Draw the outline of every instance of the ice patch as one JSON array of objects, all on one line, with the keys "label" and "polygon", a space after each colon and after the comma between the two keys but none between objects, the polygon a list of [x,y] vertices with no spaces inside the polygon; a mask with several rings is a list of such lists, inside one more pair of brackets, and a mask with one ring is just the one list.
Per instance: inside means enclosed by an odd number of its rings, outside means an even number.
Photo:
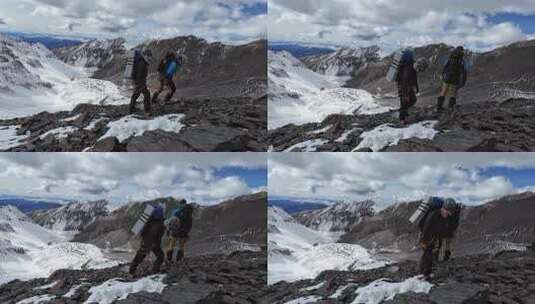
[{"label": "ice patch", "polygon": [[355,131],[357,130],[355,129],[351,129],[353,130],[348,130],[343,133],[339,138],[334,141],[337,142],[342,143],[344,142],[348,139],[349,135]]},{"label": "ice patch", "polygon": [[98,286],[93,287],[89,289],[90,297],[83,303],[90,304],[88,303],[110,304],[117,300],[122,300],[127,298],[129,294],[144,291],[151,293],[158,292],[156,293],[161,293],[166,286],[163,282],[165,275],[155,275],[146,277],[134,282],[123,282],[118,279],[111,279]]},{"label": "ice patch", "polygon": [[421,276],[416,276],[401,282],[396,283],[388,282],[383,279],[375,281],[368,285],[357,289],[356,292],[358,295],[352,303],[353,304],[378,304],[384,301],[393,299],[396,295],[412,291],[416,293],[428,293],[433,285],[423,280]]},{"label": "ice patch", "polygon": [[0,127],[0,150],[7,150],[14,147],[18,146],[22,144],[21,141],[27,140],[27,136],[23,135],[19,136],[17,133],[18,126],[7,126],[5,127]]},{"label": "ice patch", "polygon": [[60,127],[49,131],[41,135],[39,138],[42,139],[46,138],[48,135],[53,134],[57,139],[61,139],[66,138],[72,133],[78,130],[78,128],[70,126],[66,127]]},{"label": "ice patch", "polygon": [[111,122],[107,125],[110,128],[106,134],[98,140],[109,137],[116,137],[121,142],[133,136],[139,136],[148,131],[161,129],[163,131],[179,133],[184,126],[180,121],[186,116],[183,114],[168,114],[170,115],[160,116],[150,120],[141,120],[132,115],[126,116],[116,121]]},{"label": "ice patch", "polygon": [[296,144],[285,150],[283,151],[286,152],[296,152],[293,150],[298,150],[302,152],[316,152],[316,149],[321,146],[329,142],[328,140],[320,139],[314,139],[312,140],[308,140],[304,142]]},{"label": "ice patch", "polygon": [[284,304],[302,304],[315,303],[320,300],[321,300],[321,297],[315,296],[306,296],[308,297],[303,297],[293,300],[287,302]]},{"label": "ice patch", "polygon": [[22,300],[16,303],[17,304],[34,304],[47,303],[52,300],[56,298],[56,296],[52,295],[39,295],[41,296],[36,296]]},{"label": "ice patch", "polygon": [[349,288],[354,286],[358,286],[358,284],[350,283],[350,284],[343,286],[337,289],[335,293],[330,296],[329,298],[336,299],[342,295],[345,290]]},{"label": "ice patch", "polygon": [[365,148],[369,148],[375,151],[380,151],[386,147],[398,144],[400,140],[412,138],[429,139],[433,139],[438,132],[434,128],[438,121],[423,121],[409,126],[405,128],[394,128],[387,124],[382,125],[370,131],[364,132],[359,136],[363,139],[357,147],[352,152]]},{"label": "ice patch", "polygon": [[327,131],[334,126],[332,125],[330,125],[322,129],[311,131],[306,134],[312,135],[319,134],[323,133]]}]

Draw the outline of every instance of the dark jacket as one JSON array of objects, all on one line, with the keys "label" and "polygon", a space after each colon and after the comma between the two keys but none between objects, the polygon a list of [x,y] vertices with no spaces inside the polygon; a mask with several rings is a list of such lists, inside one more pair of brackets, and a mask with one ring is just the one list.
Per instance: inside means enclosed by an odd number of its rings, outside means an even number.
[{"label": "dark jacket", "polygon": [[439,238],[445,238],[450,236],[454,230],[451,220],[451,216],[447,218],[442,217],[440,208],[436,210],[430,212],[426,218],[423,227],[421,239],[420,241],[426,244],[430,243],[432,239]]},{"label": "dark jacket", "polygon": [[156,220],[151,218],[147,223],[143,229],[141,233],[141,237],[145,243],[146,242],[159,243],[165,232],[165,229],[164,220]]},{"label": "dark jacket", "polygon": [[443,79],[445,83],[462,87],[465,86],[467,79],[467,73],[465,63],[462,55],[452,54],[443,69]]},{"label": "dark jacket", "polygon": [[138,87],[144,87],[147,85],[148,69],[148,65],[147,61],[143,58],[140,58],[135,68],[134,69],[134,82],[137,88]]},{"label": "dark jacket", "polygon": [[413,93],[415,88],[418,93],[419,89],[418,81],[417,72],[414,68],[414,65],[411,61],[400,66],[399,71],[397,82],[398,84],[398,92],[400,96],[407,96]]}]

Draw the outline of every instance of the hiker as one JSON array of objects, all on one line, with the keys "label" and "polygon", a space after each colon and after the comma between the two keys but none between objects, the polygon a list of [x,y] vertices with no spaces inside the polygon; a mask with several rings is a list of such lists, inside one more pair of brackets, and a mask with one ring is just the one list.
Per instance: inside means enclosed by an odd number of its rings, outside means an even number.
[{"label": "hiker", "polygon": [[458,90],[465,86],[467,79],[467,72],[464,60],[464,49],[462,46],[458,46],[451,54],[446,64],[443,69],[442,74],[443,81],[440,96],[438,97],[437,110],[439,113],[443,111],[443,107],[446,97],[450,96],[449,103],[449,109],[453,111],[456,105]]},{"label": "hiker", "polygon": [[163,205],[156,205],[140,234],[141,238],[141,245],[132,262],[129,271],[130,275],[135,276],[136,270],[138,266],[145,258],[149,254],[151,250],[156,257],[152,269],[153,273],[156,273],[160,271],[160,267],[164,260],[164,254],[161,247],[161,241],[165,231],[164,218],[165,220],[165,211]]},{"label": "hiker", "polygon": [[416,94],[419,93],[419,89],[417,76],[417,72],[414,67],[414,52],[410,48],[403,51],[399,66],[399,71],[397,75],[396,81],[398,85],[398,91],[400,102],[399,118],[401,126],[405,126],[407,122],[408,110],[411,107],[416,103],[417,99]]},{"label": "hiker", "polygon": [[157,100],[160,93],[161,94],[166,86],[168,86],[170,91],[166,96],[164,102],[169,102],[172,97],[176,91],[176,86],[173,80],[174,75],[175,75],[182,65],[184,60],[182,55],[178,51],[177,53],[169,52],[161,61],[158,67],[159,74],[160,78],[159,79],[160,85],[158,90],[154,93],[152,101],[154,104]]},{"label": "hiker", "polygon": [[[451,254],[451,250],[450,246],[451,240],[459,224],[458,219],[454,220],[453,215],[458,217],[459,213],[460,207],[453,199],[442,200],[438,198],[430,198],[430,208],[429,212],[421,221],[421,232],[420,244],[423,250],[424,251],[420,261],[420,271],[428,280],[431,276],[433,263],[437,258],[437,250],[440,250],[440,247],[444,240],[448,240],[445,245],[448,252],[447,259],[449,259]],[[441,207],[435,209],[436,203],[440,204],[440,201],[442,201]]]},{"label": "hiker", "polygon": [[186,200],[183,199],[178,202],[178,207],[171,211],[171,218],[166,221],[166,224],[168,236],[168,240],[166,250],[167,259],[169,263],[173,263],[173,253],[177,241],[178,241],[179,247],[176,257],[176,262],[180,261],[185,256],[185,247],[188,240],[190,231],[191,231],[193,219],[193,213],[194,209],[192,204],[187,204]]},{"label": "hiker", "polygon": [[152,52],[149,50],[145,50],[140,53],[136,53],[134,62],[133,73],[133,81],[135,86],[133,94],[131,98],[130,107],[130,114],[133,114],[135,110],[135,105],[140,95],[143,94],[144,98],[144,106],[145,116],[149,117],[152,115],[151,108],[151,101],[150,92],[147,87],[147,80],[149,68],[149,65],[152,59]]}]

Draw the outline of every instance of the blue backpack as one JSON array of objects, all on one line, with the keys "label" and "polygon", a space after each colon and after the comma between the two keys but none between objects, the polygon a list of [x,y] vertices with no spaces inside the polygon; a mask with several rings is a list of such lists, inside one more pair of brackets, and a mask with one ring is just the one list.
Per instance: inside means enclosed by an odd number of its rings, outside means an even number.
[{"label": "blue backpack", "polygon": [[174,60],[168,64],[166,71],[166,75],[168,78],[172,78],[174,76],[178,69],[178,63]]},{"label": "blue backpack", "polygon": [[164,210],[161,205],[156,205],[151,215],[151,219],[154,220],[159,221],[163,221],[165,218]]}]

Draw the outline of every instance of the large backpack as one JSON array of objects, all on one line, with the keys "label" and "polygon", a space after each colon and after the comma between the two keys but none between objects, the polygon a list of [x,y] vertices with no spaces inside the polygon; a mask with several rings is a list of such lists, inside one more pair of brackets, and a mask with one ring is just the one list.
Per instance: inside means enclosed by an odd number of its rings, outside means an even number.
[{"label": "large backpack", "polygon": [[424,213],[423,217],[422,217],[418,223],[418,228],[419,226],[420,231],[423,231],[424,226],[427,219],[430,213],[441,208],[444,204],[444,200],[442,198],[436,197],[430,197],[427,203],[428,204],[427,209]]},{"label": "large backpack", "polygon": [[158,221],[163,221],[165,218],[165,213],[164,209],[161,205],[157,204],[154,206],[154,209],[151,214],[151,220]]}]

